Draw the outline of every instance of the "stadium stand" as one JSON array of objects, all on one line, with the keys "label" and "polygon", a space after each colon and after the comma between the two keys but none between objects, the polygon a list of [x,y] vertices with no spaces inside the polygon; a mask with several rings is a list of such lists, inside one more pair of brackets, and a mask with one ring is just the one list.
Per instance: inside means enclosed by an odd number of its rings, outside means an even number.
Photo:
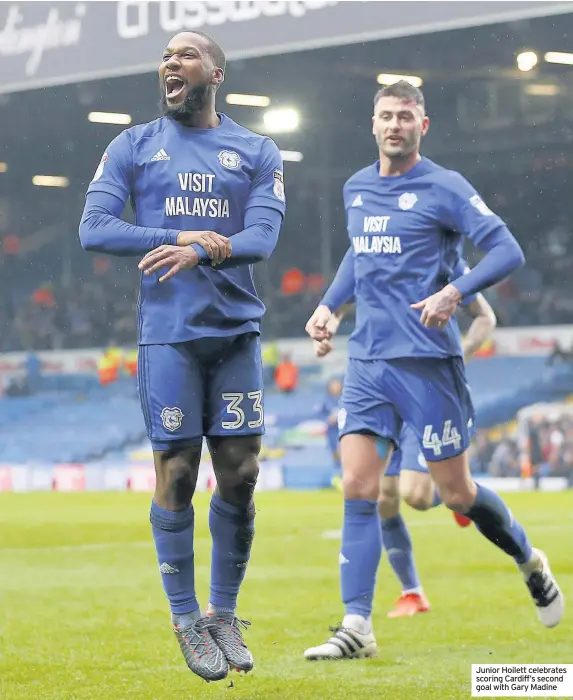
[{"label": "stadium stand", "polygon": [[[106,387],[99,387],[92,376],[77,375],[65,378],[45,377],[41,380],[41,394],[0,399],[0,464],[46,465],[66,463],[122,465],[123,470],[143,461],[152,462],[134,381],[126,378]],[[288,488],[302,489],[328,487],[332,474],[331,456],[325,441],[326,424],[318,415],[318,407],[325,380],[315,368],[307,367],[301,374],[301,388],[289,395],[270,390],[266,399],[267,430],[263,466],[269,460],[282,466],[284,485]],[[551,366],[544,357],[492,357],[474,361],[468,368],[469,381],[474,390],[477,427],[484,429],[509,421],[524,406],[573,394],[573,364]]]}]

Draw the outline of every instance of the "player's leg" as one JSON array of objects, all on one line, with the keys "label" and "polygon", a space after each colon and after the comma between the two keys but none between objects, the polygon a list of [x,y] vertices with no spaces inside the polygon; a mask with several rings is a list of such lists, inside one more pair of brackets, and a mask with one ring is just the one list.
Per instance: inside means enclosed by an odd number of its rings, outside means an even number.
[{"label": "player's leg", "polygon": [[225,677],[228,671],[227,662],[214,642],[200,613],[195,591],[194,566],[194,513],[192,501],[197,479],[201,451],[203,390],[201,373],[196,361],[186,344],[140,346],[138,361],[138,386],[142,408],[153,450],[156,475],[156,486],[151,507],[150,520],[164,589],[170,605],[175,633],[189,668],[206,680],[217,680]]},{"label": "player's leg", "polygon": [[[241,629],[247,625],[235,616],[238,594],[247,569],[254,533],[255,510],[253,497],[259,469],[258,460],[264,428],[263,403],[263,383],[259,335],[246,334],[219,342],[220,354],[217,362],[211,365],[208,376],[207,437],[218,487],[211,498],[209,521],[213,544],[212,552],[210,598],[207,613],[213,621],[212,633],[231,666],[249,672],[253,666],[253,659],[242,638]],[[214,346],[213,355],[218,351]]]},{"label": "player's leg", "polygon": [[[563,596],[549,568],[545,555],[532,547],[522,527],[514,518],[502,499],[493,491],[475,483],[471,476],[467,451],[470,440],[468,425],[473,422],[473,410],[461,358],[410,363],[409,374],[405,379],[411,389],[412,400],[411,419],[418,431],[431,475],[446,506],[467,516],[485,537],[513,558],[523,575],[536,606],[539,619],[548,627],[557,625],[563,614]],[[424,397],[423,401],[416,403],[415,396]]]},{"label": "player's leg", "polygon": [[375,656],[377,649],[375,638],[373,634],[371,616],[377,571],[380,562],[382,549],[380,528],[377,510],[377,499],[379,491],[380,464],[374,436],[366,434],[346,434],[341,439],[341,456],[343,475],[344,512],[343,516],[342,541],[339,557],[341,596],[345,612],[341,626],[331,628],[334,633],[324,644],[306,649],[304,656],[309,660],[324,660],[350,658],[363,658]]},{"label": "player's leg", "polygon": [[213,623],[211,631],[231,667],[248,673],[254,666],[253,658],[242,637],[242,632],[250,623],[236,616],[237,599],[248,565],[254,534],[255,509],[253,495],[258,473],[258,456],[261,445],[261,437],[244,435],[235,437],[208,437],[217,484],[211,499],[209,515],[209,523],[212,540],[211,575],[210,592],[207,615]]},{"label": "player's leg", "polygon": [[480,533],[514,559],[523,576],[535,604],[538,617],[545,626],[550,627],[556,626],[561,620],[564,610],[564,597],[549,567],[546,555],[541,551],[532,547],[522,526],[514,518],[511,512],[499,495],[490,489],[473,481],[470,472],[467,451],[462,454],[436,462],[429,462],[430,470],[446,506],[456,512],[464,515],[473,522]]},{"label": "player's leg", "polygon": [[[380,469],[385,467],[392,448],[389,438],[397,435],[397,417],[376,386],[376,375],[371,364],[351,359],[346,376],[339,415],[339,425],[341,433],[341,455],[343,479],[344,511],[341,548],[339,556],[341,591],[345,612],[341,627],[335,629],[334,634],[326,643],[306,650],[305,657],[310,660],[360,658],[376,655],[376,642],[373,634],[371,615],[377,573],[382,552],[381,531],[377,507],[380,484]],[[385,445],[382,466],[378,450]],[[379,447],[373,434],[378,434]]]},{"label": "player's leg", "polygon": [[415,432],[411,426],[404,424],[400,438],[400,444],[402,455],[400,482],[400,492],[403,499],[409,506],[418,511],[424,511],[436,507],[442,503],[437,489],[430,476],[427,463],[423,454],[420,449],[420,445]]},{"label": "player's leg", "polygon": [[[389,562],[401,585],[401,594],[388,614],[389,618],[408,616],[428,611],[430,606],[424,595],[415,563],[411,538],[405,522],[400,512],[400,500],[405,496],[402,492],[402,481],[409,473],[404,470],[401,465],[410,463],[417,456],[418,448],[415,437],[411,446],[407,433],[410,429],[403,425],[399,441],[399,450],[394,452],[381,482],[379,502],[379,510],[381,521],[383,546],[387,553]],[[411,493],[417,498],[419,489]]]},{"label": "player's leg", "polygon": [[[355,620],[362,630],[370,629],[370,620],[377,572],[381,558],[382,544],[377,508],[377,502],[380,486],[380,467],[378,439],[366,434],[345,434],[341,440],[341,454],[343,466],[343,480],[344,514],[340,560],[340,573],[342,601],[345,607],[345,624],[350,616],[362,619]],[[384,460],[388,458],[390,448],[386,439]]]},{"label": "player's leg", "polygon": [[[421,512],[429,510],[442,504],[442,500],[429,472],[427,465],[424,458],[424,467],[419,469],[417,462],[412,468],[403,466],[400,479],[400,490],[403,500],[413,509]],[[423,456],[418,452],[418,458]]]}]

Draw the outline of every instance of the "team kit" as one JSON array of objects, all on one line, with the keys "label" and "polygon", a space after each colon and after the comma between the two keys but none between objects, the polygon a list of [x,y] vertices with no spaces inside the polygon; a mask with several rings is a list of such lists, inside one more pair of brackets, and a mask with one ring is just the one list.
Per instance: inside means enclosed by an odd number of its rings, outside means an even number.
[{"label": "team kit", "polygon": [[[185,32],[172,37],[159,62],[160,118],[122,131],[106,148],[87,192],[78,234],[85,251],[134,258],[141,276],[138,306],[138,392],[155,463],[156,483],[150,510],[151,530],[175,636],[189,670],[208,682],[224,679],[230,670],[251,671],[255,662],[243,635],[250,623],[237,617],[237,598],[247,570],[255,531],[254,494],[264,422],[260,324],[265,308],[254,286],[254,266],[272,255],[287,211],[283,165],[278,146],[268,137],[250,131],[216,110],[216,95],[225,78],[226,58],[219,44],[202,32]],[[430,126],[422,92],[404,80],[377,91],[372,107],[372,130],[377,160],[350,176],[342,189],[349,245],[330,286],[306,325],[309,341],[326,350],[335,330],[337,314],[349,303],[356,308],[338,417],[343,513],[339,570],[343,619],[328,640],[303,652],[313,661],[371,657],[378,651],[371,618],[376,576],[383,548],[398,552],[411,570],[411,544],[401,516],[383,511],[383,479],[399,480],[410,469],[431,488],[428,508],[442,503],[513,560],[541,624],[553,628],[563,617],[564,599],[544,553],[534,547],[499,495],[473,481],[467,460],[474,418],[456,312],[480,301],[482,291],[502,280],[525,262],[515,237],[463,176],[420,155],[421,143]],[[217,484],[207,514],[212,540],[209,600],[201,607],[195,592],[193,499],[204,440],[211,455]],[[409,615],[428,609],[416,578],[404,576]],[[472,270],[460,264],[466,237],[485,254]],[[120,219],[128,200],[136,217],[133,224]]]}]

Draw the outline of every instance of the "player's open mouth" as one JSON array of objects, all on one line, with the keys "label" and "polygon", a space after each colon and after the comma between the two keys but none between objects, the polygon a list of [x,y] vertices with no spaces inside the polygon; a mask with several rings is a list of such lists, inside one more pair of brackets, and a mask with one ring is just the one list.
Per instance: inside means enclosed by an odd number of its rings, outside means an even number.
[{"label": "player's open mouth", "polygon": [[397,136],[390,136],[392,137],[387,137],[387,139],[386,140],[393,145],[397,145],[401,143],[402,143],[402,138]]},{"label": "player's open mouth", "polygon": [[165,83],[166,97],[169,101],[173,101],[180,97],[183,93],[185,88],[185,83],[183,79],[178,76],[174,75],[168,75],[165,79]]}]

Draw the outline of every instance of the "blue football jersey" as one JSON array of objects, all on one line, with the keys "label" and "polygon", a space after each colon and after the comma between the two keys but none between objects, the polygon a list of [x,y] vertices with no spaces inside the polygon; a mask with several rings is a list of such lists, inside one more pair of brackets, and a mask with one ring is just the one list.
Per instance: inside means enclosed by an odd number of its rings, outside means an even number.
[{"label": "blue football jersey", "polygon": [[[166,117],[123,131],[107,148],[87,192],[107,192],[126,202],[130,198],[138,226],[166,229],[164,243],[175,244],[177,232],[208,230],[230,237],[244,229],[245,213],[252,207],[271,207],[284,216],[285,206],[282,158],[276,145],[270,138],[253,133],[220,113],[220,126],[210,129],[185,127]],[[265,309],[255,290],[252,265],[247,264],[221,270],[207,265],[181,271],[162,284],[158,280],[165,270],[142,276],[138,308],[139,344],[163,344],[183,342],[204,337],[219,337],[259,331],[259,323]]]},{"label": "blue football jersey", "polygon": [[382,177],[379,173],[379,161],[357,172],[344,185],[343,196],[354,266],[356,301],[356,323],[349,342],[349,357],[363,360],[415,357],[446,357],[462,355],[460,334],[456,318],[452,318],[444,330],[428,329],[420,323],[421,311],[410,309],[411,305],[437,292],[458,276],[455,271],[460,259],[463,236],[467,236],[477,245],[496,228],[505,227],[504,222],[488,208],[476,191],[459,173],[441,167],[425,157],[402,176]]}]

